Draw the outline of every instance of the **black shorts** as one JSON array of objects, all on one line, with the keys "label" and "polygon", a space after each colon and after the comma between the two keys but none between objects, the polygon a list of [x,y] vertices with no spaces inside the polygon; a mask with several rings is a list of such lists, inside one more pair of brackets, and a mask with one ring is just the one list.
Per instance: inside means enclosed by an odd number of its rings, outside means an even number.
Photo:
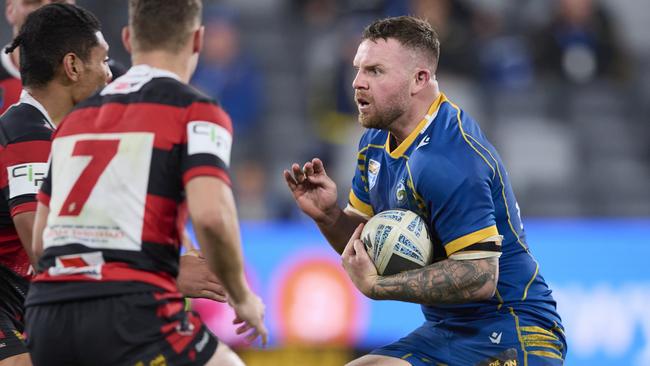
[{"label": "black shorts", "polygon": [[204,326],[197,314],[184,310],[184,302],[179,294],[148,292],[98,298],[69,302],[36,305],[27,307],[26,321],[27,327],[27,346],[30,352],[34,366],[80,366],[131,365],[139,366],[158,365],[172,366],[179,365],[204,365],[215,353],[218,342],[217,338]]},{"label": "black shorts", "polygon": [[27,349],[24,344],[22,338],[22,334],[24,330],[24,324],[23,320],[24,312],[24,303],[28,288],[28,281],[13,272],[5,267],[0,265],[0,360],[23,353],[27,353]]}]

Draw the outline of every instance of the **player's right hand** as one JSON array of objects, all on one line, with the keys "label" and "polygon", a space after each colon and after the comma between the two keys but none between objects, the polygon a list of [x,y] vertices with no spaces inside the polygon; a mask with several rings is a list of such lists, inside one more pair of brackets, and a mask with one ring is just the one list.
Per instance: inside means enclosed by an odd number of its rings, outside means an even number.
[{"label": "player's right hand", "polygon": [[296,163],[292,164],[291,171],[284,170],[284,178],[298,205],[303,212],[313,219],[318,222],[328,223],[336,220],[336,217],[339,210],[337,203],[337,190],[336,185],[332,179],[327,175],[322,160],[315,158],[304,164],[302,168]]},{"label": "player's right hand", "polygon": [[236,334],[242,334],[247,332],[252,329],[246,337],[247,342],[253,342],[256,338],[261,337],[261,342],[264,347],[268,341],[268,332],[263,322],[264,318],[265,306],[259,297],[253,293],[249,291],[247,295],[241,303],[231,303],[236,315],[233,324],[242,324],[236,330]]}]

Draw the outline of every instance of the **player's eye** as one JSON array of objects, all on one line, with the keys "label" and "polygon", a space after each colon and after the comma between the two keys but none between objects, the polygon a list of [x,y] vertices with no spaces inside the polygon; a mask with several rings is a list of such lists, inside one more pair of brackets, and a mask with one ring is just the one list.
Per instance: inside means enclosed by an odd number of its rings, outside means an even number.
[{"label": "player's eye", "polygon": [[378,75],[380,74],[380,70],[377,68],[372,68],[367,71],[372,75]]}]

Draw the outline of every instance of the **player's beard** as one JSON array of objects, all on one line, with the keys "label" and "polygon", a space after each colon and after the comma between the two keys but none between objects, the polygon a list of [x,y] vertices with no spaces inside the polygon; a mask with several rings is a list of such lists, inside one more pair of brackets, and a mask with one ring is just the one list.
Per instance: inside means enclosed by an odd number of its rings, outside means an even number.
[{"label": "player's beard", "polygon": [[361,125],[366,128],[370,128],[386,130],[390,127],[390,125],[407,111],[408,100],[404,93],[397,93],[390,98],[387,98],[388,102],[380,105],[373,100],[371,102],[372,109],[364,113],[359,113],[358,119]]}]

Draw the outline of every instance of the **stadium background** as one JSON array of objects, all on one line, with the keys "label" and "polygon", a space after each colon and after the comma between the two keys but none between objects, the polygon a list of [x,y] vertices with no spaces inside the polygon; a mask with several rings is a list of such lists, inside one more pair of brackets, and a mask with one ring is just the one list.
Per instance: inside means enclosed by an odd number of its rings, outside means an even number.
[{"label": "stadium background", "polygon": [[[438,75],[441,87],[449,97],[476,118],[501,153],[513,182],[533,253],[540,261],[542,273],[551,285],[566,327],[569,345],[568,365],[650,365],[650,271],[646,262],[650,254],[650,89],[650,3],[646,0],[292,0],[205,1],[206,47],[194,84],[221,100],[235,122],[236,141],[231,172],[239,205],[249,281],[266,301],[272,346],[266,350],[247,347],[233,334],[228,308],[199,300],[194,305],[221,337],[239,348],[249,365],[338,365],[379,345],[393,341],[417,326],[423,319],[416,305],[388,302],[373,302],[361,297],[347,280],[337,258],[312,223],[297,211],[280,174],[292,162],[318,156],[324,159],[331,175],[336,179],[344,203],[354,166],[356,140],[361,132],[355,121],[356,110],[351,96],[352,60],[362,27],[375,18],[390,15],[413,14],[428,18],[441,33],[442,57]],[[100,17],[113,57],[128,66],[128,56],[120,43],[120,29],[126,22],[126,0],[77,0]],[[0,41],[8,43],[11,35],[2,18]]]}]

